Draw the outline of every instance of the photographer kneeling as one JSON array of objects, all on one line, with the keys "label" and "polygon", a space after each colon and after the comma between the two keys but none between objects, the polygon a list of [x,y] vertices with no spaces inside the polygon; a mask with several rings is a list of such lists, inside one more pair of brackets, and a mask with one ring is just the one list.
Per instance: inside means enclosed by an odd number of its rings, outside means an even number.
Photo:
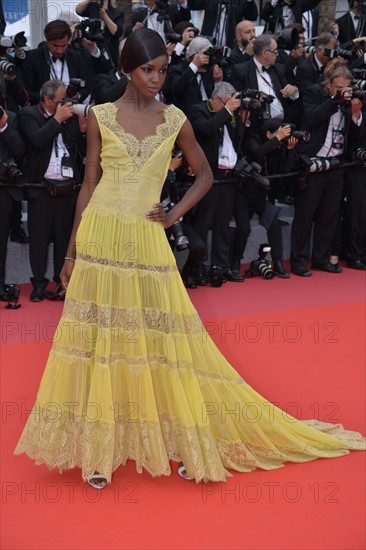
[{"label": "photographer kneeling", "polygon": [[[236,227],[233,245],[233,254],[232,271],[240,273],[240,262],[243,256],[250,232],[250,220],[254,212],[258,215],[260,224],[266,229],[271,252],[274,274],[281,278],[289,278],[289,274],[285,269],[282,262],[283,258],[283,243],[281,226],[277,217],[279,210],[268,201],[269,187],[269,181],[264,177],[242,178],[237,187],[234,211],[234,216]],[[263,122],[259,132],[251,136],[248,143],[248,155],[249,159],[258,163],[262,168],[261,175],[265,176],[283,172],[284,168],[289,169],[296,159],[293,149],[299,141],[292,134],[292,127],[279,119],[270,119]]]},{"label": "photographer kneeling", "polygon": [[323,82],[308,87],[304,92],[304,119],[303,128],[311,132],[310,140],[298,147],[299,151],[311,157],[317,157],[318,162],[313,162],[302,189],[298,189],[295,196],[295,211],[291,236],[291,264],[293,273],[306,278],[312,274],[307,267],[310,249],[311,230],[314,222],[314,230],[312,256],[312,268],[332,273],[341,273],[342,269],[337,265],[330,263],[331,248],[337,224],[343,185],[343,170],[326,170],[327,166],[340,162],[346,153],[348,138],[359,139],[366,131],[365,121],[361,111],[363,102],[353,97],[352,74],[341,59],[337,58],[330,62],[325,69]]},{"label": "photographer kneeling", "polygon": [[40,91],[41,103],[23,108],[19,114],[19,125],[25,139],[27,156],[25,165],[27,182],[44,185],[28,190],[28,223],[30,243],[29,251],[31,268],[33,275],[31,279],[33,290],[29,299],[34,302],[42,301],[46,297],[45,289],[49,281],[45,277],[47,267],[48,245],[52,238],[54,243],[53,258],[54,280],[57,286],[60,282],[59,274],[63,265],[72,228],[79,183],[82,179],[82,164],[86,149],[85,141],[86,119],[83,115],[74,116],[73,111],[74,107],[71,101],[66,99],[66,89],[63,83],[57,79],[45,82]]}]

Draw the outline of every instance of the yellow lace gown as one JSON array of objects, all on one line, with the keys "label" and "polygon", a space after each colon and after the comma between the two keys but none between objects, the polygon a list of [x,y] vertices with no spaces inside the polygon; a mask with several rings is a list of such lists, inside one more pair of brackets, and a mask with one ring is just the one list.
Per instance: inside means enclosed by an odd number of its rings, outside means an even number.
[{"label": "yellow lace gown", "polygon": [[228,363],[207,334],[185,290],[162,225],[146,219],[145,215],[159,199],[175,139],[185,119],[183,113],[173,106],[166,107],[165,122],[157,127],[156,134],[141,141],[126,133],[116,120],[117,109],[112,103],[94,107],[102,138],[102,178],[84,212],[77,236],[77,258],[60,321],[34,406],[15,450],[15,454],[26,453],[38,463],[62,470],[80,466],[85,480],[96,471],[104,473],[109,480],[116,469],[131,458],[140,473],[144,467],[153,477],[172,473],[170,461],[183,461],[189,475],[197,481],[224,481],[230,474],[228,468],[247,473],[258,467],[268,470],[281,467],[285,461],[304,462],[320,457],[334,457],[347,454],[349,449],[365,449],[365,440],[357,433],[346,431],[340,425],[298,421],[270,404],[250,387]]}]

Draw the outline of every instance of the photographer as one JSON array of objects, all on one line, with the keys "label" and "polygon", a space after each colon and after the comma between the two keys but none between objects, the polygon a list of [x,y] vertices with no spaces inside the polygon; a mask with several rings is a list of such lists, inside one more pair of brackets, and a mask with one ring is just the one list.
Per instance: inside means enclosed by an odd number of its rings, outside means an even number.
[{"label": "photographer", "polygon": [[339,31],[338,38],[341,44],[342,44],[359,37],[365,36],[366,32],[366,16],[365,9],[362,8],[363,2],[362,0],[349,0],[350,4],[350,10],[336,21]]},{"label": "photographer", "polygon": [[272,96],[273,100],[265,105],[265,111],[258,113],[252,113],[251,118],[251,132],[256,132],[262,120],[270,118],[277,118],[290,120],[287,112],[291,105],[300,96],[297,87],[288,83],[283,65],[277,63],[278,52],[277,43],[272,35],[261,35],[255,39],[253,48],[254,54],[253,58],[247,62],[236,65],[232,68],[230,81],[236,90],[241,91],[248,89],[259,90],[268,96]]},{"label": "photographer", "polygon": [[302,23],[302,19],[303,13],[313,9],[319,5],[320,0],[267,0],[262,9],[260,16],[266,23],[264,32],[268,32],[275,33],[280,32],[290,23]]},{"label": "photographer", "polygon": [[324,69],[331,60],[329,56],[325,54],[324,50],[327,49],[333,50],[337,45],[337,40],[331,33],[323,33],[317,37],[314,45],[315,51],[311,53],[308,58],[302,61],[296,73],[296,81],[301,95],[307,87],[312,85],[321,81],[323,77]]},{"label": "photographer", "polygon": [[257,21],[258,11],[255,0],[238,0],[234,2],[223,2],[219,0],[189,0],[188,4],[191,10],[202,11],[203,19],[201,34],[204,36],[211,36],[215,37],[216,41],[219,46],[227,46],[232,47],[234,43],[236,25],[243,20]]},{"label": "photographer", "polygon": [[21,165],[25,150],[25,146],[19,130],[16,114],[10,111],[5,111],[1,108],[2,114],[0,121],[0,181],[14,186],[8,187],[4,187],[0,185],[0,295],[4,293],[7,244],[10,230],[18,201],[23,200],[23,192],[16,184],[20,177],[21,173],[17,166],[16,161]]},{"label": "photographer", "polygon": [[[86,81],[86,74],[83,60],[79,53],[69,48],[69,41],[71,37],[71,30],[66,21],[60,20],[55,20],[48,23],[43,31],[46,39],[46,43],[38,48],[29,51],[22,69],[25,85],[30,97],[30,104],[38,104],[40,98],[39,91],[44,83],[51,79],[61,80],[67,87],[73,77]],[[84,101],[89,94],[88,87],[80,89],[79,100]]]},{"label": "photographer", "polygon": [[172,28],[176,26],[180,22],[184,21],[186,22],[190,21],[191,15],[190,11],[187,6],[187,0],[178,0],[177,4],[171,5],[169,4],[168,0],[143,0],[147,8],[141,8],[133,12],[132,17],[132,23],[125,31],[125,37],[129,36],[134,30],[146,27],[156,31],[161,35],[165,42],[169,42],[165,35],[172,32]]},{"label": "photographer", "polygon": [[25,140],[27,155],[25,164],[27,181],[31,183],[42,183],[43,187],[29,190],[28,215],[28,223],[30,243],[30,263],[33,275],[31,279],[33,290],[29,299],[34,302],[42,301],[45,296],[45,289],[49,281],[46,278],[48,245],[52,237],[54,245],[53,259],[54,279],[57,286],[60,282],[59,275],[63,265],[74,217],[74,212],[78,191],[78,186],[81,182],[83,157],[86,151],[85,141],[86,119],[82,116],[77,117],[73,115],[73,106],[71,102],[63,102],[66,96],[66,89],[62,81],[53,80],[45,82],[40,91],[41,102],[37,105],[26,107],[19,114],[19,125]]},{"label": "photographer", "polygon": [[[271,248],[271,252],[274,274],[281,278],[290,278],[283,265],[283,246],[281,226],[277,218],[279,209],[273,206],[268,199],[268,193],[273,192],[273,188],[265,187],[258,181],[249,178],[248,180],[243,179],[237,187],[234,210],[234,217],[236,224],[232,256],[233,260],[232,267],[232,272],[240,272],[240,262],[243,256],[250,232],[250,219],[255,212],[258,216],[260,224],[267,230],[268,242]],[[292,130],[290,126],[277,119],[271,119],[264,122],[259,133],[252,135],[249,139],[247,148],[249,161],[257,162],[262,168],[261,175],[266,176],[283,172],[284,168],[289,171],[294,163],[296,157],[293,151],[298,142],[296,138],[292,136]]]},{"label": "photographer", "polygon": [[[208,39],[201,37],[196,37],[189,43],[186,53],[186,59],[170,67],[164,87],[164,93],[168,99],[187,114],[190,107],[210,97],[214,87],[214,66],[210,64],[210,58],[206,51],[213,47]],[[222,71],[220,76],[222,81]]]},{"label": "photographer", "polygon": [[196,206],[192,223],[195,230],[206,244],[209,229],[212,225],[212,239],[211,266],[209,275],[212,286],[220,287],[224,280],[235,282],[242,282],[245,278],[237,273],[232,272],[229,261],[230,239],[229,225],[233,212],[236,185],[238,180],[233,171],[237,162],[237,149],[239,145],[238,130],[240,123],[236,114],[241,104],[241,99],[232,86],[226,82],[216,84],[211,99],[200,103],[191,108],[188,115],[197,139],[205,154],[212,170],[214,178],[214,184],[209,191]]},{"label": "photographer", "polygon": [[112,62],[117,66],[118,64],[118,46],[120,38],[123,36],[123,32],[124,12],[119,8],[117,8],[115,0],[84,0],[76,6],[75,10],[77,14],[84,18],[100,20],[102,23],[103,28],[102,29],[105,41],[104,45],[111,57]]},{"label": "photographer", "polygon": [[[298,146],[299,151],[311,157],[318,157],[321,169],[331,162],[339,162],[346,152],[348,139],[358,139],[365,134],[365,122],[362,112],[362,101],[353,97],[353,91],[351,87],[352,75],[342,59],[334,59],[326,67],[322,84],[315,84],[304,90],[304,129],[312,133],[309,141]],[[330,263],[331,247],[335,234],[338,218],[343,185],[343,169],[310,172],[306,178],[305,187],[297,190],[295,198],[295,210],[291,238],[291,264],[293,273],[307,278],[312,273],[306,268],[309,256],[311,231],[314,222],[314,231],[312,257],[312,268],[332,273],[341,273],[342,269],[337,265]]]},{"label": "photographer", "polygon": [[235,38],[235,45],[231,50],[229,56],[223,65],[225,80],[229,80],[232,67],[237,64],[242,63],[251,59],[253,55],[253,47],[256,34],[256,29],[253,22],[244,20],[238,23],[236,27]]}]

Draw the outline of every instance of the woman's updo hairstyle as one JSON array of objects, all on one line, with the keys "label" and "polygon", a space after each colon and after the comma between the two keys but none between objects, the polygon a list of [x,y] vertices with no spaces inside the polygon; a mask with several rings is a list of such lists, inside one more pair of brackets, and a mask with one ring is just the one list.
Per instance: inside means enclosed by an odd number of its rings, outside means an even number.
[{"label": "woman's updo hairstyle", "polygon": [[120,64],[122,70],[125,74],[129,73],[138,67],[156,58],[164,55],[168,55],[164,41],[156,31],[146,28],[135,30],[127,39],[124,45],[121,53]]}]

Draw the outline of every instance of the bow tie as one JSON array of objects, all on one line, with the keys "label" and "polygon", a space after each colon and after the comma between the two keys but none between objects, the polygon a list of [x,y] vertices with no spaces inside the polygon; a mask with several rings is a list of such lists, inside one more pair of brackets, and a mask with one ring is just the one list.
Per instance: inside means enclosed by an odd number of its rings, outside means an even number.
[{"label": "bow tie", "polygon": [[56,58],[53,56],[51,56],[52,61],[54,64],[57,60],[61,60],[59,61],[64,62],[65,58],[65,56],[59,57],[61,58]]},{"label": "bow tie", "polygon": [[265,72],[269,72],[270,67],[269,69],[269,67],[262,66],[262,71]]},{"label": "bow tie", "polygon": [[360,16],[356,15],[354,17],[355,20],[359,20],[360,18]]}]

